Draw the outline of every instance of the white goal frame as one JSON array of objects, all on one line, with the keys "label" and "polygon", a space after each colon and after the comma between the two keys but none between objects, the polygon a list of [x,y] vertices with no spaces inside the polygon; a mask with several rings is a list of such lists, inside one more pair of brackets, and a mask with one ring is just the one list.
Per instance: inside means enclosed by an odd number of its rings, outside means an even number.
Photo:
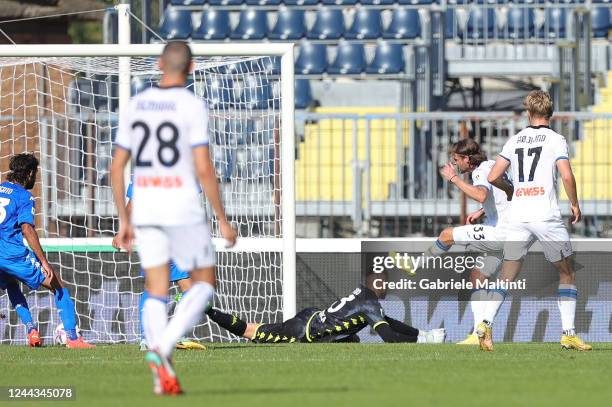
[{"label": "white goal frame", "polygon": [[[261,57],[270,56],[281,57],[281,107],[281,189],[282,237],[274,240],[281,240],[283,282],[282,280],[283,316],[285,320],[294,316],[296,312],[296,263],[294,155],[295,148],[294,123],[294,43],[191,43],[190,45],[194,56],[230,56]],[[121,44],[50,44],[0,45],[0,57],[119,57],[119,112],[130,97],[130,57],[155,57],[161,54],[164,44],[129,44],[129,18],[125,5],[118,6],[120,25],[119,36]]]}]

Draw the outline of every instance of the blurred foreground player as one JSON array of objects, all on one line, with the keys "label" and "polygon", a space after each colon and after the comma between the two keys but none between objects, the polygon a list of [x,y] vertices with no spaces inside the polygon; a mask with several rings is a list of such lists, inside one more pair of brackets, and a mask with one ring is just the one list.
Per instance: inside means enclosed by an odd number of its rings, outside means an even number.
[{"label": "blurred foreground player", "polygon": [[281,323],[262,324],[248,323],[239,319],[236,315],[228,314],[214,308],[207,313],[212,320],[235,335],[243,337],[257,343],[287,343],[302,342],[306,343],[321,342],[360,342],[357,333],[369,325],[386,342],[397,342],[442,343],[445,338],[445,329],[434,329],[430,331],[419,330],[399,321],[386,316],[379,301],[385,294],[385,290],[376,288],[375,280],[383,278],[384,274],[370,274],[366,280],[366,285],[360,285],[348,296],[337,300],[325,310],[313,308],[306,308],[297,313],[295,317]]},{"label": "blurred foreground player", "polygon": [[560,278],[558,289],[558,304],[562,325],[561,348],[587,351],[592,349],[591,345],[586,344],[576,335],[574,323],[577,293],[573,263],[573,253],[568,231],[561,217],[556,189],[557,171],[561,178],[570,203],[572,225],[580,222],[581,216],[575,180],[570,163],[567,143],[564,137],[552,130],[549,126],[553,110],[551,95],[543,91],[537,90],[529,93],[524,102],[530,125],[507,141],[487,179],[496,187],[509,167],[515,188],[510,208],[509,220],[505,226],[506,234],[506,243],[504,247],[504,260],[498,281],[502,287],[493,293],[496,297],[491,297],[484,314],[484,318],[477,328],[481,350],[493,351],[492,328],[493,320],[506,295],[503,284],[514,280],[521,269],[523,260],[532,244],[537,240],[541,243],[545,258],[558,269]]},{"label": "blurred foreground player", "polygon": [[[12,156],[9,165],[8,181],[0,184],[0,288],[7,290],[11,303],[28,330],[28,338],[31,346],[42,346],[37,329],[32,320],[27,303],[16,281],[24,282],[30,289],[37,290],[41,285],[53,292],[56,305],[66,333],[66,347],[71,348],[91,348],[96,347],[84,341],[83,337],[76,333],[77,319],[74,304],[60,277],[46,259],[36,232],[34,218],[35,213],[34,198],[29,190],[34,187],[39,163],[35,155],[23,153]],[[30,248],[23,244],[24,237]]]},{"label": "blurred foreground player", "polygon": [[[163,74],[158,88],[150,88],[133,97],[121,113],[111,172],[113,193],[120,220],[117,244],[130,250],[133,237],[137,239],[141,264],[144,269],[148,297],[144,303],[142,318],[147,342],[151,350],[145,356],[153,375],[155,393],[173,395],[183,393],[170,359],[176,343],[186,331],[194,326],[213,299],[215,282],[214,266],[215,260],[209,227],[202,207],[196,179],[198,179],[217,217],[221,234],[232,246],[237,236],[226,218],[220,196],[218,183],[209,153],[208,114],[206,104],[185,88],[188,75],[193,68],[191,49],[185,42],[174,41],[166,44],[158,64]],[[178,304],[169,323],[166,307],[169,285],[169,263],[171,259],[183,270],[189,270],[193,285]],[[128,216],[125,203],[124,171],[132,153],[134,154],[134,184],[132,217]]]}]

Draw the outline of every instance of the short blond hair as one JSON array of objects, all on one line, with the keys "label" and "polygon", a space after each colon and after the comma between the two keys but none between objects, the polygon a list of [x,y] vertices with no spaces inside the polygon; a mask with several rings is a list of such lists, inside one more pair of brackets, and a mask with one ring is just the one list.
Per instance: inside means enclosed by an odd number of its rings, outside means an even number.
[{"label": "short blond hair", "polygon": [[524,101],[524,105],[527,111],[530,113],[531,117],[539,117],[547,119],[551,119],[553,112],[553,104],[552,99],[548,92],[540,90],[535,90],[530,92],[527,96]]}]

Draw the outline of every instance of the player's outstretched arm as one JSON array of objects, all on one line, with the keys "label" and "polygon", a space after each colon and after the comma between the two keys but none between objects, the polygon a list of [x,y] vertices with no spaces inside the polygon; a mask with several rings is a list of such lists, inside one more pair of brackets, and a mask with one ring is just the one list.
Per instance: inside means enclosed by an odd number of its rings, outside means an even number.
[{"label": "player's outstretched arm", "polygon": [[450,183],[454,184],[470,198],[484,204],[488,194],[488,190],[484,187],[471,185],[463,180],[461,176],[457,173],[454,167],[449,162],[440,170],[440,174]]},{"label": "player's outstretched arm", "polygon": [[502,157],[498,157],[487,178],[488,182],[494,186],[500,189],[505,190],[504,175],[509,167],[510,163],[508,160]]},{"label": "player's outstretched arm", "polygon": [[131,244],[133,237],[133,232],[125,201],[125,187],[124,170],[129,160],[130,156],[129,151],[122,148],[116,148],[111,167],[111,181],[113,194],[116,206],[118,211],[120,223],[120,228],[117,237],[118,243],[121,247],[125,247],[129,252],[131,249]]},{"label": "player's outstretched arm", "polygon": [[215,172],[214,166],[209,154],[209,149],[207,145],[193,147],[194,162],[197,176],[207,198],[214,210],[220,227],[222,236],[232,245],[236,242],[236,233],[227,220],[221,199],[220,194],[218,181]]},{"label": "player's outstretched arm", "polygon": [[383,340],[384,342],[397,343],[413,343],[417,342],[418,338],[418,334],[414,336],[399,332],[393,329],[387,321],[382,321],[374,325],[374,329]]},{"label": "player's outstretched arm", "polygon": [[569,199],[572,213],[573,216],[571,220],[572,224],[578,223],[581,219],[581,213],[577,196],[577,190],[576,183],[569,159],[557,159],[556,165],[563,183],[565,191]]},{"label": "player's outstretched arm", "polygon": [[22,233],[28,244],[30,248],[34,253],[41,263],[42,270],[46,278],[53,278],[54,274],[54,270],[47,260],[44,252],[40,243],[40,241],[34,226],[28,223],[22,223],[21,226]]}]

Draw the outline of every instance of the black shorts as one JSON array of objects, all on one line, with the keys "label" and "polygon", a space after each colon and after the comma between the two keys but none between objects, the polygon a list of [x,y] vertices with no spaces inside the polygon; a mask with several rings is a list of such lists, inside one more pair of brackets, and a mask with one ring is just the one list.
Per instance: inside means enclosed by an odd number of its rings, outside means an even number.
[{"label": "black shorts", "polygon": [[315,308],[307,308],[302,310],[292,318],[281,323],[264,324],[258,327],[254,338],[252,341],[256,343],[287,343],[300,342],[304,340],[306,333],[306,328],[308,320],[319,310]]}]

